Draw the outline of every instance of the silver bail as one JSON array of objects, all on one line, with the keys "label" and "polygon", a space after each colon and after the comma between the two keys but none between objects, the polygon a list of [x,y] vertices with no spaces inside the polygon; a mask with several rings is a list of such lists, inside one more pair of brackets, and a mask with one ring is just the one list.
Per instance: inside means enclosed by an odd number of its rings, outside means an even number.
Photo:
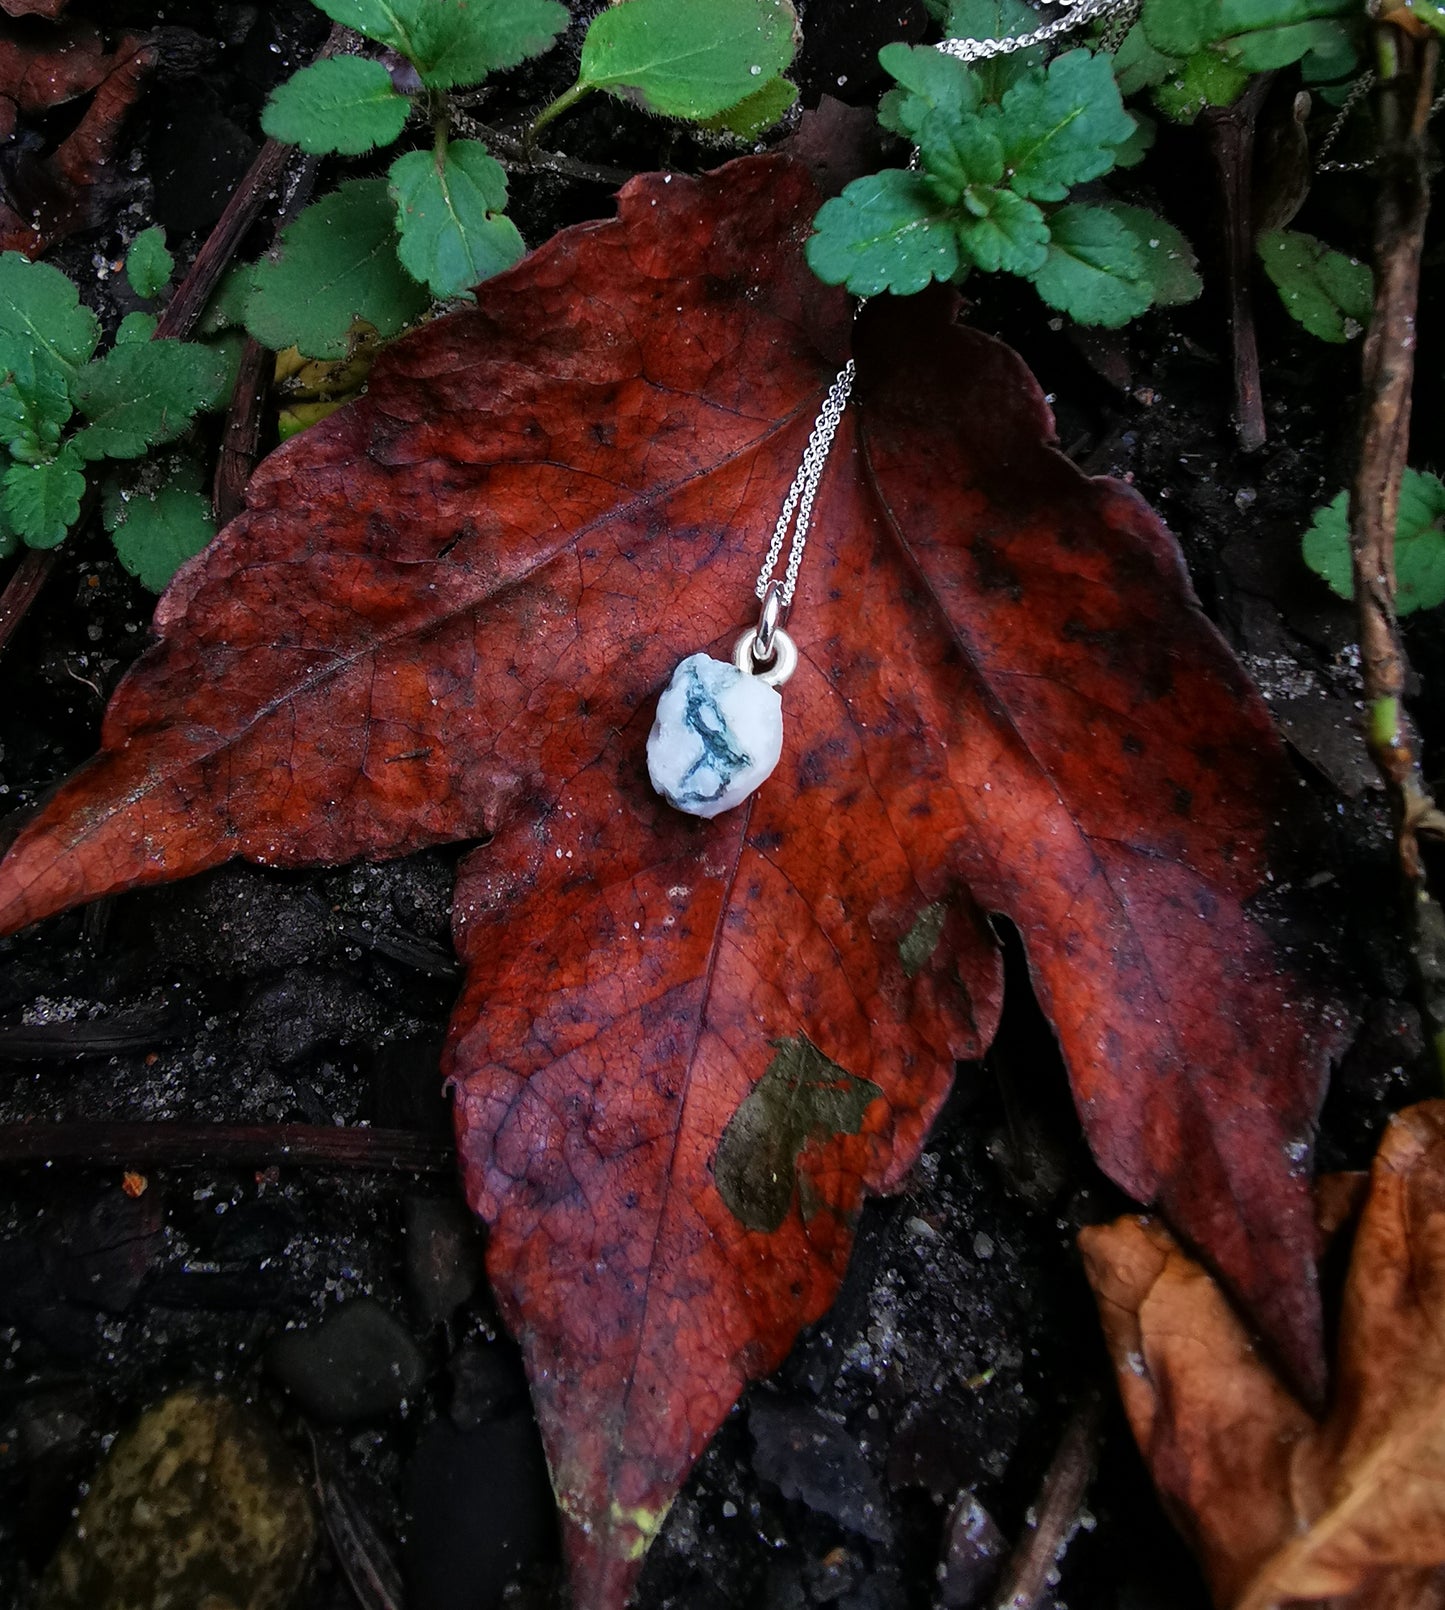
[{"label": "silver bail", "polygon": [[751,648],[754,662],[760,667],[769,665],[775,656],[776,648],[775,638],[779,628],[782,613],[781,584],[775,580],[770,580],[763,595],[758,622]]}]

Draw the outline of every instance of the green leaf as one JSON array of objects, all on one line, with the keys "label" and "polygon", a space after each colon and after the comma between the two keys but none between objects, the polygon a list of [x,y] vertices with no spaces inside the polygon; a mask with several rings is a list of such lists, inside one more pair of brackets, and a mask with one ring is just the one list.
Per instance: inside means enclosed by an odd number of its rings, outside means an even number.
[{"label": "green leaf", "polygon": [[3,507],[3,501],[0,501],[0,560],[8,559],[17,552],[21,544],[21,540],[11,525]]},{"label": "green leaf", "polygon": [[492,72],[502,71],[548,50],[571,20],[567,8],[556,0],[421,0],[412,34],[414,54],[406,51],[428,88],[443,89],[476,84]]},{"label": "green leaf", "polygon": [[718,133],[730,133],[749,142],[776,125],[797,101],[798,93],[796,86],[787,78],[776,77],[735,106],[711,118],[701,120],[702,127]]},{"label": "green leaf", "polygon": [[204,336],[213,335],[224,329],[244,326],[246,305],[254,286],[255,263],[234,263],[225,273],[208,303],[197,325],[197,333]]},{"label": "green leaf", "polygon": [[145,299],[152,299],[159,296],[169,283],[174,271],[175,259],[165,245],[165,230],[156,224],[144,230],[135,237],[125,258],[125,273],[133,292]]},{"label": "green leaf", "polygon": [[637,101],[647,109],[671,117],[702,119],[719,114],[749,97],[765,80],[782,74],[791,62],[795,47],[796,18],[789,0],[625,0],[602,10],[590,23],[583,45],[578,88],[601,89]]},{"label": "green leaf", "polygon": [[158,323],[157,315],[144,312],[132,312],[123,318],[117,330],[115,341],[116,345],[142,343],[152,339]]},{"label": "green leaf", "polygon": [[844,284],[856,295],[875,295],[887,289],[904,296],[921,290],[933,279],[950,280],[960,267],[955,226],[942,214],[924,176],[906,170],[885,170],[851,182],[839,196],[826,201],[814,219],[815,234],[806,242],[806,257],[815,274],[827,284]]},{"label": "green leaf", "polygon": [[54,459],[35,464],[11,464],[0,480],[0,505],[12,529],[32,548],[52,548],[59,544],[78,518],[85,485],[80,458],[73,445],[68,443]]},{"label": "green leaf", "polygon": [[[1445,484],[1433,474],[1406,469],[1402,480],[1395,533],[1396,611],[1402,615],[1445,603]],[[1341,597],[1352,600],[1354,593],[1348,522],[1348,494],[1344,491],[1317,512],[1301,543],[1305,563]]]},{"label": "green leaf", "polygon": [[100,326],[94,313],[80,305],[77,289],[65,275],[47,264],[33,263],[17,252],[0,253],[0,338],[11,337],[38,349],[37,360],[48,360],[53,367],[68,374],[91,357],[99,340]]},{"label": "green leaf", "polygon": [[1038,206],[1005,188],[970,193],[972,217],[958,224],[959,241],[976,266],[987,271],[1001,270],[1027,276],[1040,269],[1046,260],[1050,229]]},{"label": "green leaf", "polygon": [[397,205],[398,252],[404,267],[438,297],[455,296],[519,261],[526,249],[514,223],[500,214],[508,199],[505,172],[478,141],[452,141],[443,155],[423,150],[397,158],[389,170],[389,190]]},{"label": "green leaf", "polygon": [[1307,76],[1317,79],[1332,79],[1342,77],[1351,71],[1358,57],[1351,29],[1335,21],[1314,21],[1260,31],[1230,39],[1223,47],[1227,55],[1251,72],[1274,70],[1300,62],[1305,65]]},{"label": "green leaf", "polygon": [[1011,187],[1021,195],[1040,200],[1063,200],[1071,187],[1107,172],[1115,163],[1115,148],[1134,134],[1134,122],[1124,110],[1108,58],[1080,48],[1055,59],[1044,73],[1033,71],[1023,76],[1005,95],[1001,104],[1005,161],[1012,172]]},{"label": "green leaf", "polygon": [[1243,91],[1250,78],[1248,70],[1214,50],[1205,50],[1186,58],[1175,75],[1156,86],[1152,93],[1155,106],[1175,123],[1188,124],[1207,106],[1227,106],[1232,104]]},{"label": "green leaf", "polygon": [[1201,294],[1203,287],[1197,268],[1197,259],[1187,240],[1175,226],[1146,208],[1113,203],[1107,209],[1130,233],[1137,249],[1143,276],[1149,288],[1151,305],[1176,305],[1192,301]]},{"label": "green leaf", "polygon": [[421,315],[430,301],[425,290],[404,271],[396,253],[395,209],[384,180],[352,180],[308,208],[282,233],[280,259],[258,263],[245,312],[246,328],[259,342],[276,351],[295,345],[308,357],[335,359],[347,356],[352,328],[359,320],[369,323],[384,340]]},{"label": "green leaf", "polygon": [[11,336],[0,336],[0,444],[16,457],[31,463],[51,456],[73,411],[66,375],[44,350]]},{"label": "green leaf", "polygon": [[1115,147],[1116,167],[1128,169],[1139,164],[1155,142],[1157,126],[1153,119],[1140,112],[1126,111],[1135,123],[1134,131],[1128,139]]},{"label": "green leaf", "polygon": [[222,356],[204,345],[170,340],[116,346],[106,357],[85,369],[76,389],[77,407],[90,423],[74,437],[74,446],[84,459],[139,457],[150,447],[177,438],[198,410],[218,405],[227,370]]},{"label": "green leaf", "polygon": [[1267,274],[1277,288],[1288,312],[1310,333],[1327,342],[1343,343],[1361,333],[1371,314],[1374,284],[1368,266],[1328,247],[1323,241],[1302,232],[1275,230],[1260,235],[1256,247]]},{"label": "green leaf", "polygon": [[380,62],[347,55],[324,59],[297,73],[274,90],[262,113],[262,128],[270,138],[298,146],[306,153],[356,155],[397,139],[411,110],[411,101],[394,89],[389,72]]},{"label": "green leaf", "polygon": [[191,462],[184,460],[171,480],[155,490],[123,489],[114,484],[107,487],[101,514],[123,567],[151,591],[161,593],[184,562],[204,549],[217,533],[209,502],[199,490],[199,472]]},{"label": "green leaf", "polygon": [[1159,83],[1181,68],[1180,58],[1158,51],[1150,42],[1142,24],[1136,22],[1125,35],[1113,57],[1113,69],[1121,94],[1126,97]]},{"label": "green leaf", "polygon": [[[1039,15],[1021,0],[952,0],[945,31],[948,37],[962,39],[994,39],[1013,38],[1036,30],[1040,25]],[[1046,52],[1042,45],[991,57],[974,64],[973,71],[977,75],[985,102],[997,103],[1009,87],[1028,70],[1043,64]]]},{"label": "green leaf", "polygon": [[975,72],[961,61],[930,47],[893,43],[880,50],[877,58],[906,94],[891,100],[889,104],[897,121],[885,124],[894,131],[911,137],[933,109],[946,108],[961,114],[976,112],[982,104],[982,81]]},{"label": "green leaf", "polygon": [[1151,293],[1146,271],[1133,231],[1110,211],[1100,206],[1070,204],[1053,213],[1049,220],[1051,235],[1046,262],[1031,278],[1045,302],[1083,324],[1117,328],[1149,308]]},{"label": "green leaf", "polygon": [[922,121],[917,136],[922,166],[934,181],[934,192],[949,205],[956,202],[971,185],[994,186],[1004,175],[1003,147],[996,131],[998,117],[989,120],[943,107],[935,107]]}]

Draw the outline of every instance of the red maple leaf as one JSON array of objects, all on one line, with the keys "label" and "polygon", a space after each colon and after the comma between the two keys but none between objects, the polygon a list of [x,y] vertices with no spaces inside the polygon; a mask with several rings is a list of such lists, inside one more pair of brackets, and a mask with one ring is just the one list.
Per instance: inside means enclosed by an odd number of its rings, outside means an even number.
[{"label": "red maple leaf", "polygon": [[156,611],[157,640],[112,701],[100,756],[60,790],[0,865],[0,931],[103,893],[190,874],[235,855],[286,865],[396,855],[423,844],[494,834],[465,864],[456,893],[456,939],[468,973],[446,1053],[469,1199],[491,1225],[490,1274],[524,1349],[563,1512],[579,1606],[621,1606],[676,1488],[747,1380],[770,1370],[837,1291],[863,1195],[899,1185],[948,1087],[954,1058],[978,1055],[997,1027],[1002,975],[986,912],[1017,923],[1101,1166],[1200,1247],[1311,1389],[1322,1374],[1305,1159],[1332,1029],[1247,908],[1266,880],[1266,841],[1294,786],[1263,706],[1192,596],[1174,542],[1132,491],[1082,474],[1057,451],[1040,391],[1013,353],[956,323],[943,295],[870,306],[857,332],[858,382],[820,493],[792,626],[803,660],[787,691],[781,767],[748,805],[708,823],[676,815],[649,791],[643,753],[656,693],[685,653],[727,654],[747,620],[753,575],[822,398],[849,344],[850,306],[810,278],[800,251],[818,198],[799,166],[751,158],[699,180],[648,175],[622,191],[618,221],[569,229],[482,291],[478,308],[440,319],[389,348],[364,399],[270,458],[251,484],[249,510],[181,574]]}]

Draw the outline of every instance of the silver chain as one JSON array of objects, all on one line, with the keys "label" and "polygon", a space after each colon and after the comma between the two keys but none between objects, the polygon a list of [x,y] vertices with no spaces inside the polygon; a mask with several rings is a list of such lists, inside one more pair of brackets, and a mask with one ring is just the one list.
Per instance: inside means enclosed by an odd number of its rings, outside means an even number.
[{"label": "silver chain", "polygon": [[779,592],[779,604],[784,612],[791,604],[806,543],[813,505],[832,443],[848,401],[855,373],[855,362],[850,358],[834,380],[814,425],[798,471],[787,494],[769,549],[756,583],[755,593],[760,601],[765,600],[791,524],[796,516],[787,566]]},{"label": "silver chain", "polygon": [[1139,0],[1075,0],[1066,14],[1028,33],[1007,38],[977,39],[964,38],[943,40],[935,47],[941,52],[966,62],[981,60],[1032,48],[1070,32],[1097,18],[1134,10]]},{"label": "silver chain", "polygon": [[[756,630],[765,646],[771,643],[779,614],[786,612],[792,603],[805,550],[814,502],[837,429],[847,406],[855,374],[855,364],[850,358],[835,378],[815,422],[799,468],[785,500],[755,586],[755,594],[764,607]],[[1136,11],[1140,0],[1074,0],[1068,13],[1032,32],[1010,38],[942,40],[935,48],[964,61],[976,61],[1029,48],[1053,39],[1099,17],[1110,17],[1117,25]],[[781,583],[773,578],[791,527],[792,535],[787,564]]]}]

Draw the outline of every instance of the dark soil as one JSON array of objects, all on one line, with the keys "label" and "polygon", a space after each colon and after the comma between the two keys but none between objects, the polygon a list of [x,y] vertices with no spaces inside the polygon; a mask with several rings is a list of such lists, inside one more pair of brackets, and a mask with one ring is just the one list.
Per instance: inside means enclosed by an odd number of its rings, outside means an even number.
[{"label": "dark soil", "polygon": [[[110,1439],[169,1387],[205,1379],[250,1399],[279,1424],[338,1512],[360,1517],[349,1548],[395,1564],[412,1610],[562,1603],[550,1498],[520,1366],[490,1304],[453,1176],[297,1165],[219,1168],[199,1157],[189,1166],[143,1169],[126,1194],[117,1167],[0,1168],[0,1605],[23,1608]],[[749,1392],[689,1481],[647,1563],[639,1609],[921,1610],[934,1603],[949,1506],[972,1492],[1009,1539],[1017,1538],[1070,1411],[1092,1393],[1105,1402],[1100,1470],[1055,1596],[1073,1606],[1183,1609],[1207,1603],[1196,1569],[1160,1512],[1116,1404],[1073,1233],[1125,1205],[1084,1151],[1060,1061],[1012,936],[1005,1026],[985,1061],[967,1066],[904,1195],[868,1207],[844,1293],[775,1379]],[[1301,567],[1298,534],[1348,474],[1357,350],[1311,343],[1258,287],[1269,444],[1252,458],[1235,451],[1229,419],[1229,354],[1209,172],[1192,133],[1168,133],[1134,182],[1197,240],[1210,290],[1198,306],[1145,319],[1122,335],[1080,337],[1058,326],[1025,287],[981,284],[969,316],[1021,349],[1055,402],[1061,445],[1089,470],[1130,478],[1178,533],[1203,602],[1259,683],[1289,738],[1315,814],[1305,824],[1321,923],[1291,940],[1331,970],[1362,1024],[1324,1109],[1321,1164],[1362,1167],[1389,1112],[1431,1092],[1391,900],[1387,820],[1356,734],[1360,695],[1350,613]],[[235,865],[187,884],[109,901],[0,944],[0,1118],[374,1125],[448,1137],[436,1059],[456,984],[447,917],[455,854],[427,853],[399,863],[288,875]],[[125,183],[105,224],[54,253],[110,321],[128,307],[113,265],[138,229],[161,220],[184,259],[195,251],[257,147],[260,102],[324,37],[325,21],[305,4],[77,4],[109,30],[167,25],[184,45],[131,121]],[[104,701],[144,642],[151,600],[120,570],[99,533],[69,541],[47,588],[0,664],[0,804],[13,824],[94,747]],[[422,1380],[397,1403],[321,1403],[271,1352],[276,1338],[365,1294],[402,1323],[374,1336]],[[876,45],[925,26],[912,0],[810,0],[799,76],[809,105],[823,92],[865,105],[877,96]],[[574,157],[625,168],[707,168],[728,153],[606,103],[548,131]],[[515,175],[512,212],[530,243],[610,207],[606,187],[566,177]],[[1312,197],[1301,225],[1361,250],[1367,191],[1347,178]],[[562,88],[577,29],[562,52],[510,77],[481,115],[498,122]],[[356,1604],[332,1543],[297,1601],[307,1610]],[[1411,650],[1435,686],[1445,671],[1435,627],[1412,627]],[[1426,322],[1421,372],[1440,373],[1438,332]]]}]

